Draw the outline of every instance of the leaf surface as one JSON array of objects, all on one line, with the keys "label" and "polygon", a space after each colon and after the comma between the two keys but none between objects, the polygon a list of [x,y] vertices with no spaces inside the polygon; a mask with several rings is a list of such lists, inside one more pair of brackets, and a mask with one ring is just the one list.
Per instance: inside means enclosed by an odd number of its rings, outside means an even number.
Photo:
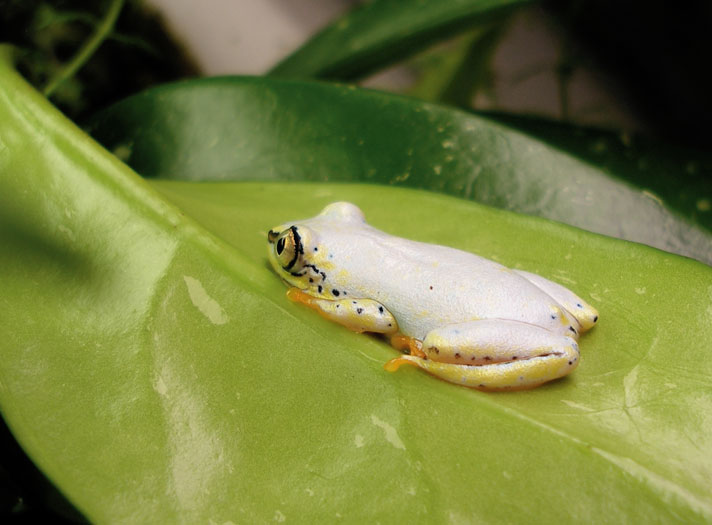
[{"label": "leaf surface", "polygon": [[[27,453],[91,521],[162,522],[368,521],[500,522],[518,517],[543,521],[703,521],[712,519],[709,484],[712,474],[711,363],[712,269],[700,263],[634,244],[428,192],[361,184],[144,181],[66,120],[12,71],[7,60],[0,63],[0,273],[3,277],[0,353],[0,411]],[[564,283],[593,303],[602,315],[599,325],[581,340],[582,364],[571,377],[528,392],[492,395],[443,383],[413,369],[389,375],[381,366],[395,352],[379,339],[352,333],[285,299],[283,286],[266,265],[264,232],[274,224],[315,214],[325,203],[346,198],[361,206],[372,224],[395,234],[463,248]]]}]

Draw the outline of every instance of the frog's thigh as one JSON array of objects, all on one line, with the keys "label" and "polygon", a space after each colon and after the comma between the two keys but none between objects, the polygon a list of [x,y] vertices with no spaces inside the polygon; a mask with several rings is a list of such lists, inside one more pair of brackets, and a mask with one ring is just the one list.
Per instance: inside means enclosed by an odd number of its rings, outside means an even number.
[{"label": "frog's thigh", "polygon": [[287,291],[287,296],[290,300],[304,304],[317,311],[324,317],[357,332],[371,332],[389,334],[395,333],[398,329],[396,320],[386,308],[375,300],[367,299],[350,299],[332,300],[315,297],[297,288],[293,287]]},{"label": "frog's thigh", "polygon": [[581,331],[588,331],[598,320],[598,314],[597,310],[566,287],[535,274],[519,270],[512,270],[517,274],[526,279],[543,291],[567,310],[578,322],[581,326]]},{"label": "frog's thigh", "polygon": [[416,356],[402,356],[387,363],[386,368],[392,372],[402,364],[415,365],[438,377],[450,382],[484,390],[511,390],[531,388],[566,375],[575,369],[579,361],[578,344],[572,339],[529,324],[505,320],[481,320],[450,325],[432,331],[425,337],[422,348],[429,359],[423,359]]}]

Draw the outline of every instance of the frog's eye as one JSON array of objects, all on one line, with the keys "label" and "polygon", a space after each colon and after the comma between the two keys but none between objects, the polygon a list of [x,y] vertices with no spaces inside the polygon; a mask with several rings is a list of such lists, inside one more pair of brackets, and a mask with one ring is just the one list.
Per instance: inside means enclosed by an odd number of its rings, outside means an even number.
[{"label": "frog's eye", "polygon": [[292,227],[282,232],[276,239],[274,243],[274,253],[281,266],[286,270],[292,270],[295,266],[303,249],[300,237],[296,227]]}]

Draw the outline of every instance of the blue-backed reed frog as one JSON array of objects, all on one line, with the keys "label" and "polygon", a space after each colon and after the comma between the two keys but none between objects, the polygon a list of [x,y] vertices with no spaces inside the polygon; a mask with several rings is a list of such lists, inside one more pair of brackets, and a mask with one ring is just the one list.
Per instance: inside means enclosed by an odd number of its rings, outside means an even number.
[{"label": "blue-backed reed frog", "polygon": [[275,271],[290,286],[287,296],[314,309],[326,318],[357,332],[376,332],[389,337],[392,345],[405,353],[384,364],[387,370],[394,371],[404,364],[414,365],[446,381],[482,390],[516,390],[532,388],[569,374],[579,363],[578,336],[598,322],[598,311],[565,287],[535,274],[511,269],[479,256],[452,248],[404,239],[380,231],[367,224],[363,213],[357,206],[343,201],[329,204],[315,218],[285,223],[268,231],[268,258]]}]

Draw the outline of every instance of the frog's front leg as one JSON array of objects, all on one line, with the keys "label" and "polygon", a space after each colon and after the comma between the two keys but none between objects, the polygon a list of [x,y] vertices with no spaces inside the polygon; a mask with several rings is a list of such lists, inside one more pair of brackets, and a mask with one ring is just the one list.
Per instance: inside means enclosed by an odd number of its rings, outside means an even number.
[{"label": "frog's front leg", "polygon": [[324,317],[340,324],[356,332],[370,332],[388,334],[393,334],[397,332],[398,326],[394,317],[384,306],[372,299],[349,299],[331,300],[313,296],[293,286],[287,292],[287,296],[290,300],[301,303],[315,310]]},{"label": "frog's front leg", "polygon": [[428,332],[421,347],[427,358],[410,355],[401,356],[386,363],[385,368],[390,371],[396,371],[403,363],[417,366],[434,375],[447,381],[482,390],[516,390],[533,388],[545,382],[565,376],[577,367],[579,359],[579,349],[575,340],[566,336],[559,335],[537,326],[515,321],[493,319],[474,321],[450,325]]}]

